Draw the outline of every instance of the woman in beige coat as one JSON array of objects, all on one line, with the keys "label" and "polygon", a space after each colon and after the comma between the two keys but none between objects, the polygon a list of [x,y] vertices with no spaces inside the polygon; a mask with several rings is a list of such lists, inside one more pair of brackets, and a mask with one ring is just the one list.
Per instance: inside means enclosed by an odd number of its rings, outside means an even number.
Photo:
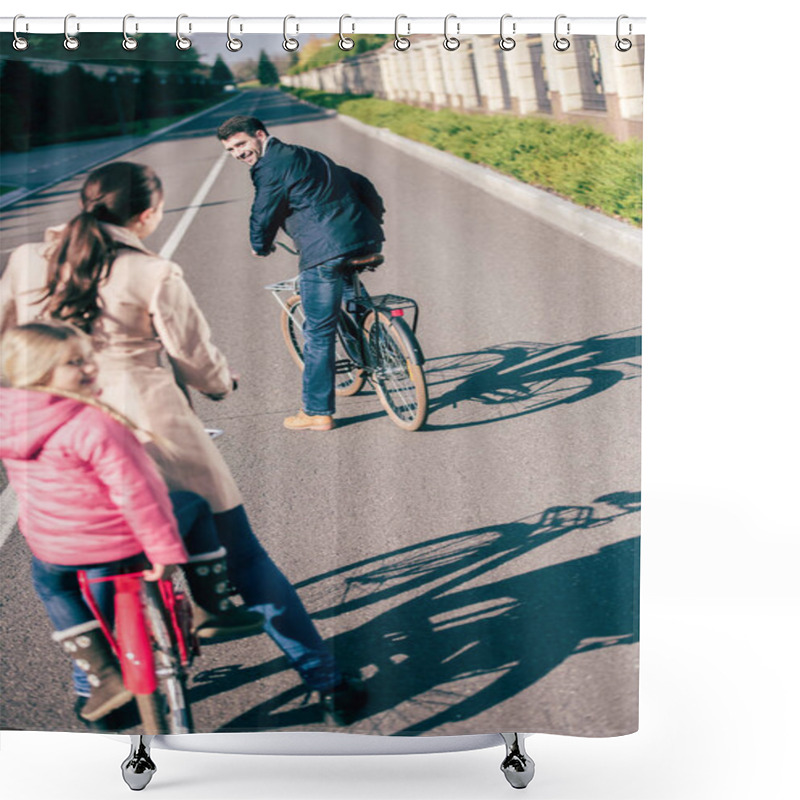
[{"label": "woman in beige coat", "polygon": [[328,721],[339,725],[350,722],[367,697],[357,681],[341,675],[290,583],[273,563],[252,532],[238,488],[224,460],[190,406],[183,385],[192,387],[218,401],[236,387],[225,357],[211,342],[209,327],[185,281],[180,267],[148,250],[142,242],[162,222],[164,202],[161,181],[148,166],[116,161],[90,173],[81,191],[82,212],[63,227],[48,230],[44,243],[23,245],[13,253],[0,282],[0,331],[45,316],[69,321],[92,335],[103,401],[121,412],[147,433],[145,443],[171,490],[190,490],[204,497],[212,506],[220,540],[228,552],[230,576],[248,606],[265,615],[265,631],[277,642],[310,689],[317,690]]}]

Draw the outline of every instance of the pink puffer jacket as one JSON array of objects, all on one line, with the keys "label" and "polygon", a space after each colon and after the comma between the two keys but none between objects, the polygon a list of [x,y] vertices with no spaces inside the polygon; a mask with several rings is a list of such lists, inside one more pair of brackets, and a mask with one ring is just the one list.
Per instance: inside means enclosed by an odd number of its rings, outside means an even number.
[{"label": "pink puffer jacket", "polygon": [[175,522],[166,485],[134,433],[100,409],[80,401],[43,392],[0,387],[0,454],[19,501],[19,527],[35,556],[46,562],[63,565],[84,565],[97,564],[133,556],[144,551],[152,563],[168,564],[186,562],[187,556]]}]

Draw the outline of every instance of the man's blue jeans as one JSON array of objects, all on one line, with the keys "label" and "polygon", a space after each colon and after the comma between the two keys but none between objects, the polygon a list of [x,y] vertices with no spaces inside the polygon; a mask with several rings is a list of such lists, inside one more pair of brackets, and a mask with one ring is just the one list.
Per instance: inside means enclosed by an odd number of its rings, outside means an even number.
[{"label": "man's blue jeans", "polygon": [[340,274],[337,267],[349,259],[358,255],[381,251],[381,243],[373,243],[358,250],[304,270],[299,275],[299,286],[305,318],[303,332],[305,341],[303,354],[304,362],[302,381],[302,406],[307,415],[333,415],[335,411],[335,352],[337,323],[342,302],[353,295],[352,283]]}]

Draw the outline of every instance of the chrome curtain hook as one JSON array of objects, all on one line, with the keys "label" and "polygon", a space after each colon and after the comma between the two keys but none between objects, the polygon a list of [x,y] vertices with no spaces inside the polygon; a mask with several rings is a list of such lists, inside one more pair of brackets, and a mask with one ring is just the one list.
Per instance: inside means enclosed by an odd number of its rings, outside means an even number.
[{"label": "chrome curtain hook", "polygon": [[[449,14],[445,17],[444,26],[444,34],[443,47],[449,51],[454,51],[458,49],[460,45],[460,41],[458,38],[449,36],[448,29],[449,21],[458,17],[454,14]],[[456,24],[456,32],[458,33],[460,27],[458,21]]]},{"label": "chrome curtain hook", "polygon": [[[176,40],[175,44],[177,49],[184,51],[189,49],[192,45],[192,43],[190,39],[182,35],[180,28],[181,20],[188,18],[188,14],[179,14],[176,19]],[[191,23],[188,27],[191,33]]]},{"label": "chrome curtain hook", "polygon": [[[571,43],[567,38],[559,36],[558,29],[559,20],[568,18],[564,14],[560,14],[555,17],[554,28],[554,40],[553,45],[556,50],[560,52],[563,52],[569,49]],[[570,35],[570,23],[567,21],[566,28],[566,35]]]},{"label": "chrome curtain hook", "polygon": [[232,36],[231,31],[231,24],[233,19],[239,19],[239,17],[235,15],[228,16],[227,29],[227,39],[226,46],[229,51],[236,52],[240,50],[243,46],[243,41]]},{"label": "chrome curtain hook", "polygon": [[[69,20],[76,18],[76,14],[66,14],[64,21],[64,38],[63,47],[69,51],[73,51],[79,48],[80,43],[78,38],[70,35],[68,30]],[[79,24],[76,24],[76,32],[79,31]]]},{"label": "chrome curtain hook", "polygon": [[[621,15],[617,17],[616,26],[616,37],[615,48],[621,52],[626,52],[630,50],[632,46],[631,40],[627,38],[620,38],[621,20],[630,18],[626,15]],[[628,22],[628,35],[631,35],[632,30],[632,26],[630,22]]]},{"label": "chrome curtain hook", "polygon": [[[407,15],[398,15],[395,19],[395,36],[394,47],[400,52],[408,50],[411,45],[410,39],[399,36],[399,21],[402,19],[407,19]],[[408,32],[406,33],[410,34],[410,24],[407,23]]]},{"label": "chrome curtain hook", "polygon": [[[27,18],[23,15],[19,14],[14,16],[12,28],[13,34],[13,40],[12,45],[14,49],[21,52],[27,49],[29,45],[28,40],[20,36],[19,35],[17,30],[18,24],[18,20]],[[28,31],[28,24],[25,22],[25,30]]]},{"label": "chrome curtain hook", "polygon": [[134,15],[128,14],[123,17],[122,30],[123,37],[122,46],[125,50],[130,51],[135,50],[138,45],[137,41],[128,35],[127,30],[127,23],[129,19],[135,19]]},{"label": "chrome curtain hook", "polygon": [[297,19],[293,15],[288,15],[284,17],[283,34],[284,38],[282,44],[283,49],[289,52],[296,51],[299,47],[299,40],[288,37],[288,24],[289,20]]},{"label": "chrome curtain hook", "polygon": [[[345,19],[352,19],[351,15],[345,14],[340,17],[339,24],[339,44],[340,49],[347,51],[351,50],[355,45],[354,40],[343,35],[343,24]],[[355,26],[353,24],[353,31]]]},{"label": "chrome curtain hook", "polygon": [[[498,43],[500,48],[505,51],[513,50],[516,45],[516,41],[512,37],[504,35],[504,28],[505,20],[513,18],[511,14],[505,14],[501,16],[500,25],[500,38]],[[512,23],[512,33],[516,33],[516,28],[515,23]]]}]

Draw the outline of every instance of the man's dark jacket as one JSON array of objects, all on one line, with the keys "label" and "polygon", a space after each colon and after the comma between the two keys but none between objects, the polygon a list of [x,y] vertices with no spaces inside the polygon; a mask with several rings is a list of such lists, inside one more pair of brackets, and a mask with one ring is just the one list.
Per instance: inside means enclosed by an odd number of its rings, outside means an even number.
[{"label": "man's dark jacket", "polygon": [[315,266],[334,258],[361,249],[368,244],[385,240],[381,226],[384,210],[382,200],[370,181],[363,176],[337,164],[324,155],[311,149],[284,143],[274,137],[270,137],[264,154],[250,170],[255,192],[250,219],[250,239],[252,248],[259,256],[269,253],[279,228],[283,228],[292,239],[300,252],[300,270]]}]

